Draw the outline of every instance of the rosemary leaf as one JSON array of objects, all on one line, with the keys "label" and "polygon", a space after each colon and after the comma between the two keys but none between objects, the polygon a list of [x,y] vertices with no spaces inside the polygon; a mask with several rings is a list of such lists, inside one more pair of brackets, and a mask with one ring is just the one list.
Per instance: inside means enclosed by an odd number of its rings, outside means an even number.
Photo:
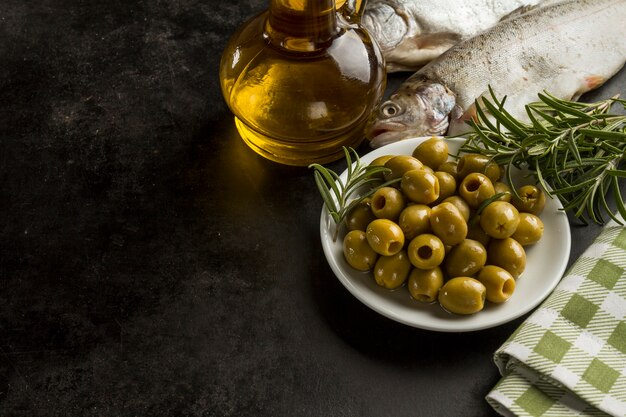
[{"label": "rosemary leaf", "polygon": [[611,112],[615,104],[626,111],[626,101],[615,97],[591,103],[562,100],[546,92],[539,94],[539,100],[526,106],[526,111],[530,124],[516,119],[503,108],[506,97],[498,99],[490,87],[490,97],[484,97],[476,101],[476,118],[468,123],[472,128],[460,152],[478,152],[507,167],[506,177],[511,182],[513,168],[523,168],[552,195],[560,199],[565,211],[570,212],[584,224],[590,220],[597,223],[604,223],[605,214],[612,218],[616,217],[610,210],[606,195],[611,192],[619,213],[626,216],[626,206],[620,190],[620,182],[626,175],[623,166],[626,162],[626,115]]},{"label": "rosemary leaf", "polygon": [[380,166],[363,165],[355,149],[344,147],[345,158],[347,163],[346,180],[342,181],[339,174],[319,164],[312,164],[308,167],[313,169],[315,182],[325,206],[335,225],[333,240],[337,238],[340,225],[353,207],[382,187],[388,186],[401,180],[399,179],[383,182],[375,174],[386,173],[390,169]]},{"label": "rosemary leaf", "polygon": [[[620,191],[618,180],[616,177],[612,177],[611,186],[618,210],[622,218],[626,220],[626,206],[623,201],[621,196]],[[622,222],[617,222],[620,223]]]},{"label": "rosemary leaf", "polygon": [[488,100],[484,99],[482,102],[492,116],[508,130],[513,132],[518,135],[522,136],[524,133],[524,129],[520,122],[516,121],[505,109],[500,110],[495,106]]},{"label": "rosemary leaf", "polygon": [[570,103],[560,100],[553,96],[548,93],[543,94],[539,93],[538,95],[539,99],[545,103],[551,108],[559,112],[575,116],[580,118],[584,120],[593,120],[592,116],[577,109],[576,106],[572,106],[571,101]]}]

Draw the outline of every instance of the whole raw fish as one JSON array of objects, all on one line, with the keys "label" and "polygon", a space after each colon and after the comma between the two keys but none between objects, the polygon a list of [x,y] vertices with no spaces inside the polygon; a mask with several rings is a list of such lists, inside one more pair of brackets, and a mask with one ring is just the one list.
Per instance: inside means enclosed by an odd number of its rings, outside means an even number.
[{"label": "whole raw fish", "polygon": [[580,95],[601,85],[620,70],[626,61],[626,38],[623,25],[626,20],[626,0],[572,0],[540,8],[502,22],[482,34],[456,45],[409,77],[389,99],[381,104],[373,116],[366,133],[373,148],[408,137],[441,134],[455,135],[470,130],[465,122],[475,116],[475,101],[483,96],[488,97],[490,85],[498,98],[507,97],[505,107],[512,115],[522,120],[526,119],[525,105],[538,99],[537,94],[544,91],[563,99],[577,99]]},{"label": "whole raw fish", "polygon": [[378,42],[385,57],[388,71],[415,70],[459,42],[469,38],[493,26],[503,18],[523,12],[538,4],[556,0],[502,0],[498,1],[488,0],[368,0],[361,23]]}]

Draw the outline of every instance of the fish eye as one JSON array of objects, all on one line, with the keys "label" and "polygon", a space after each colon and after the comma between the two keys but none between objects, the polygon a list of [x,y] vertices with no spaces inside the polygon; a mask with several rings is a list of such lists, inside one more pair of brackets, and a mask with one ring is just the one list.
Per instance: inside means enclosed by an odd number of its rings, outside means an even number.
[{"label": "fish eye", "polygon": [[387,102],[382,105],[381,110],[382,115],[386,117],[391,117],[401,113],[401,111],[400,107],[396,104],[392,102]]}]

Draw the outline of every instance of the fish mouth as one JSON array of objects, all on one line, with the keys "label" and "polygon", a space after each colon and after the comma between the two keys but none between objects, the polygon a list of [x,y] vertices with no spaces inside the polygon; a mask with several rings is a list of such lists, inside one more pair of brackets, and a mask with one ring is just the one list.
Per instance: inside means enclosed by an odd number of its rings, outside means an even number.
[{"label": "fish mouth", "polygon": [[397,123],[385,122],[383,123],[375,123],[369,128],[366,135],[372,148],[377,148],[397,141],[407,137],[406,126],[403,124]]}]

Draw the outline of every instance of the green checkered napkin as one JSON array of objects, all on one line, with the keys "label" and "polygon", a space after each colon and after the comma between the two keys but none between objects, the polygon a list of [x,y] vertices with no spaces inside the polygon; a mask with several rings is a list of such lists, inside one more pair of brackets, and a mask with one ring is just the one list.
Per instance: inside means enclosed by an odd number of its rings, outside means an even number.
[{"label": "green checkered napkin", "polygon": [[626,228],[611,222],[606,226],[596,240],[572,266],[554,291],[496,352],[494,359],[503,377],[485,399],[503,416],[626,416]]}]

